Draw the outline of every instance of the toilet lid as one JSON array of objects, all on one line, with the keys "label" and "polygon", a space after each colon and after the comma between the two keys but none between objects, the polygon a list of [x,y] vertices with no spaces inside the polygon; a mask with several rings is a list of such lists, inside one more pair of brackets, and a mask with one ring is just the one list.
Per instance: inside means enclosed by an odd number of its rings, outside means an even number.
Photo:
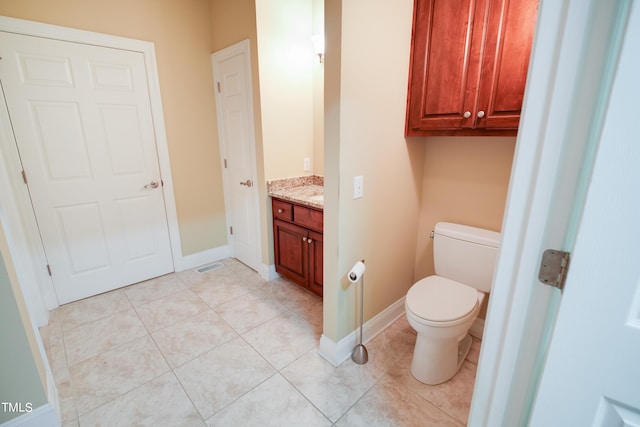
[{"label": "toilet lid", "polygon": [[430,321],[439,322],[445,322],[452,321],[466,316],[475,308],[478,302],[478,293],[476,289],[458,282],[438,276],[430,276],[419,281],[412,286],[408,292],[406,298],[406,304],[413,314],[419,317]]}]

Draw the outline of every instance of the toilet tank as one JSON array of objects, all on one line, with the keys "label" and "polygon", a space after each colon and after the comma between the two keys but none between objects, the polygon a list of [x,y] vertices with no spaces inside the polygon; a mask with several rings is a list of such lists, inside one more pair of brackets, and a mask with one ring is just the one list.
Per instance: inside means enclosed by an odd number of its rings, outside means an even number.
[{"label": "toilet tank", "polygon": [[490,291],[495,268],[500,238],[500,233],[470,226],[443,222],[438,222],[435,227],[434,234],[434,262],[436,275],[444,277],[465,284],[485,293]]}]

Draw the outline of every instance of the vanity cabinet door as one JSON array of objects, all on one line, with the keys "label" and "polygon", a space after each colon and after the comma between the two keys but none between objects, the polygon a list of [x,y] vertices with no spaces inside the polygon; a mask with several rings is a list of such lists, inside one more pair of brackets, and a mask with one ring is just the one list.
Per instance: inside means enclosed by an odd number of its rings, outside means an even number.
[{"label": "vanity cabinet door", "polygon": [[309,245],[307,242],[308,231],[301,227],[276,219],[274,222],[274,252],[276,269],[279,273],[293,281],[307,287],[308,279],[308,257]]},{"label": "vanity cabinet door", "polygon": [[479,82],[475,127],[481,129],[518,129],[524,94],[537,13],[538,0],[491,0],[486,21],[484,54],[480,65],[481,75]]},{"label": "vanity cabinet door", "polygon": [[309,255],[309,289],[316,294],[322,296],[323,294],[323,235],[315,232],[310,232],[308,237]]},{"label": "vanity cabinet door", "polygon": [[[472,94],[477,89],[479,52],[480,32],[474,33],[473,28],[483,25],[481,13],[476,13],[479,6],[487,0],[416,0],[414,7],[413,37],[412,42],[407,110],[406,135],[411,136],[419,135],[428,130],[452,130],[471,127],[474,122],[470,112],[474,108]],[[465,111],[469,111],[469,117],[465,117]]]}]

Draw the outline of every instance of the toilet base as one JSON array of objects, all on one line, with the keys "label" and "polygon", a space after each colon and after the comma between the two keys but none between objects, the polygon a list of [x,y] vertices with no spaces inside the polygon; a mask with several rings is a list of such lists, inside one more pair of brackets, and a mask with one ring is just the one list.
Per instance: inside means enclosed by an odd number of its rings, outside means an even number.
[{"label": "toilet base", "polygon": [[458,360],[456,373],[460,368],[469,352],[473,341],[472,337],[469,333],[460,341],[458,349]]},{"label": "toilet base", "polygon": [[457,373],[465,359],[470,349],[472,342],[472,337],[467,333],[459,340],[454,340],[440,341],[438,345],[434,345],[426,340],[418,334],[415,345],[411,367],[411,373],[418,381],[430,385],[436,385],[448,381]]}]

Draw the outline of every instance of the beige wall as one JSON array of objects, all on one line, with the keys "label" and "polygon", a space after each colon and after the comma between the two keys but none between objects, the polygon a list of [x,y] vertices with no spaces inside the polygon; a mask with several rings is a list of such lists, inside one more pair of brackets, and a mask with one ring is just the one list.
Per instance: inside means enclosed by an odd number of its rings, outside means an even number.
[{"label": "beige wall", "polygon": [[217,140],[210,54],[211,29],[209,0],[121,0],[99,1],[75,0],[0,0],[0,15],[149,41],[155,44],[167,137],[183,253],[187,255],[226,244],[225,216],[218,145]]},{"label": "beige wall", "polygon": [[501,231],[503,217],[515,145],[515,137],[427,137],[425,145],[425,170],[423,178],[422,197],[418,232],[415,271],[415,280],[434,274],[433,261],[433,242],[429,236],[437,221],[444,221],[464,224],[496,231]]},{"label": "beige wall", "polygon": [[305,172],[303,168],[303,158],[313,159],[314,143],[314,102],[313,69],[321,66],[315,59],[312,49],[312,35],[313,13],[312,0],[256,0],[256,22],[258,37],[258,52],[264,159],[265,176],[267,180],[311,174],[312,170]]},{"label": "beige wall", "polygon": [[[356,328],[356,301],[354,287],[349,285],[346,274],[356,260],[365,259],[365,322],[404,296],[413,282],[416,230],[418,226],[425,146],[422,140],[406,141],[404,135],[405,110],[413,1],[327,0],[325,11],[328,44],[325,65],[325,137],[325,263],[324,334],[337,342]],[[356,175],[364,176],[364,198],[354,200],[352,182]],[[337,21],[341,21],[338,35]],[[338,54],[340,63],[336,64]]]},{"label": "beige wall", "polygon": [[342,18],[342,0],[325,0],[325,51],[324,74],[325,78],[324,87],[324,156],[325,160],[324,197],[324,227],[323,240],[324,254],[323,277],[324,281],[323,298],[323,334],[327,336],[336,342],[343,336],[344,327],[338,324],[345,322],[338,318],[337,312],[343,310],[348,301],[343,298],[339,278],[339,242],[338,227],[339,223],[340,169],[340,132],[341,126],[340,101]]},{"label": "beige wall", "polygon": [[[319,62],[318,58],[314,56],[313,68],[313,155],[312,170],[314,174],[324,176],[324,64]],[[324,35],[324,0],[312,0],[312,35]]]}]

